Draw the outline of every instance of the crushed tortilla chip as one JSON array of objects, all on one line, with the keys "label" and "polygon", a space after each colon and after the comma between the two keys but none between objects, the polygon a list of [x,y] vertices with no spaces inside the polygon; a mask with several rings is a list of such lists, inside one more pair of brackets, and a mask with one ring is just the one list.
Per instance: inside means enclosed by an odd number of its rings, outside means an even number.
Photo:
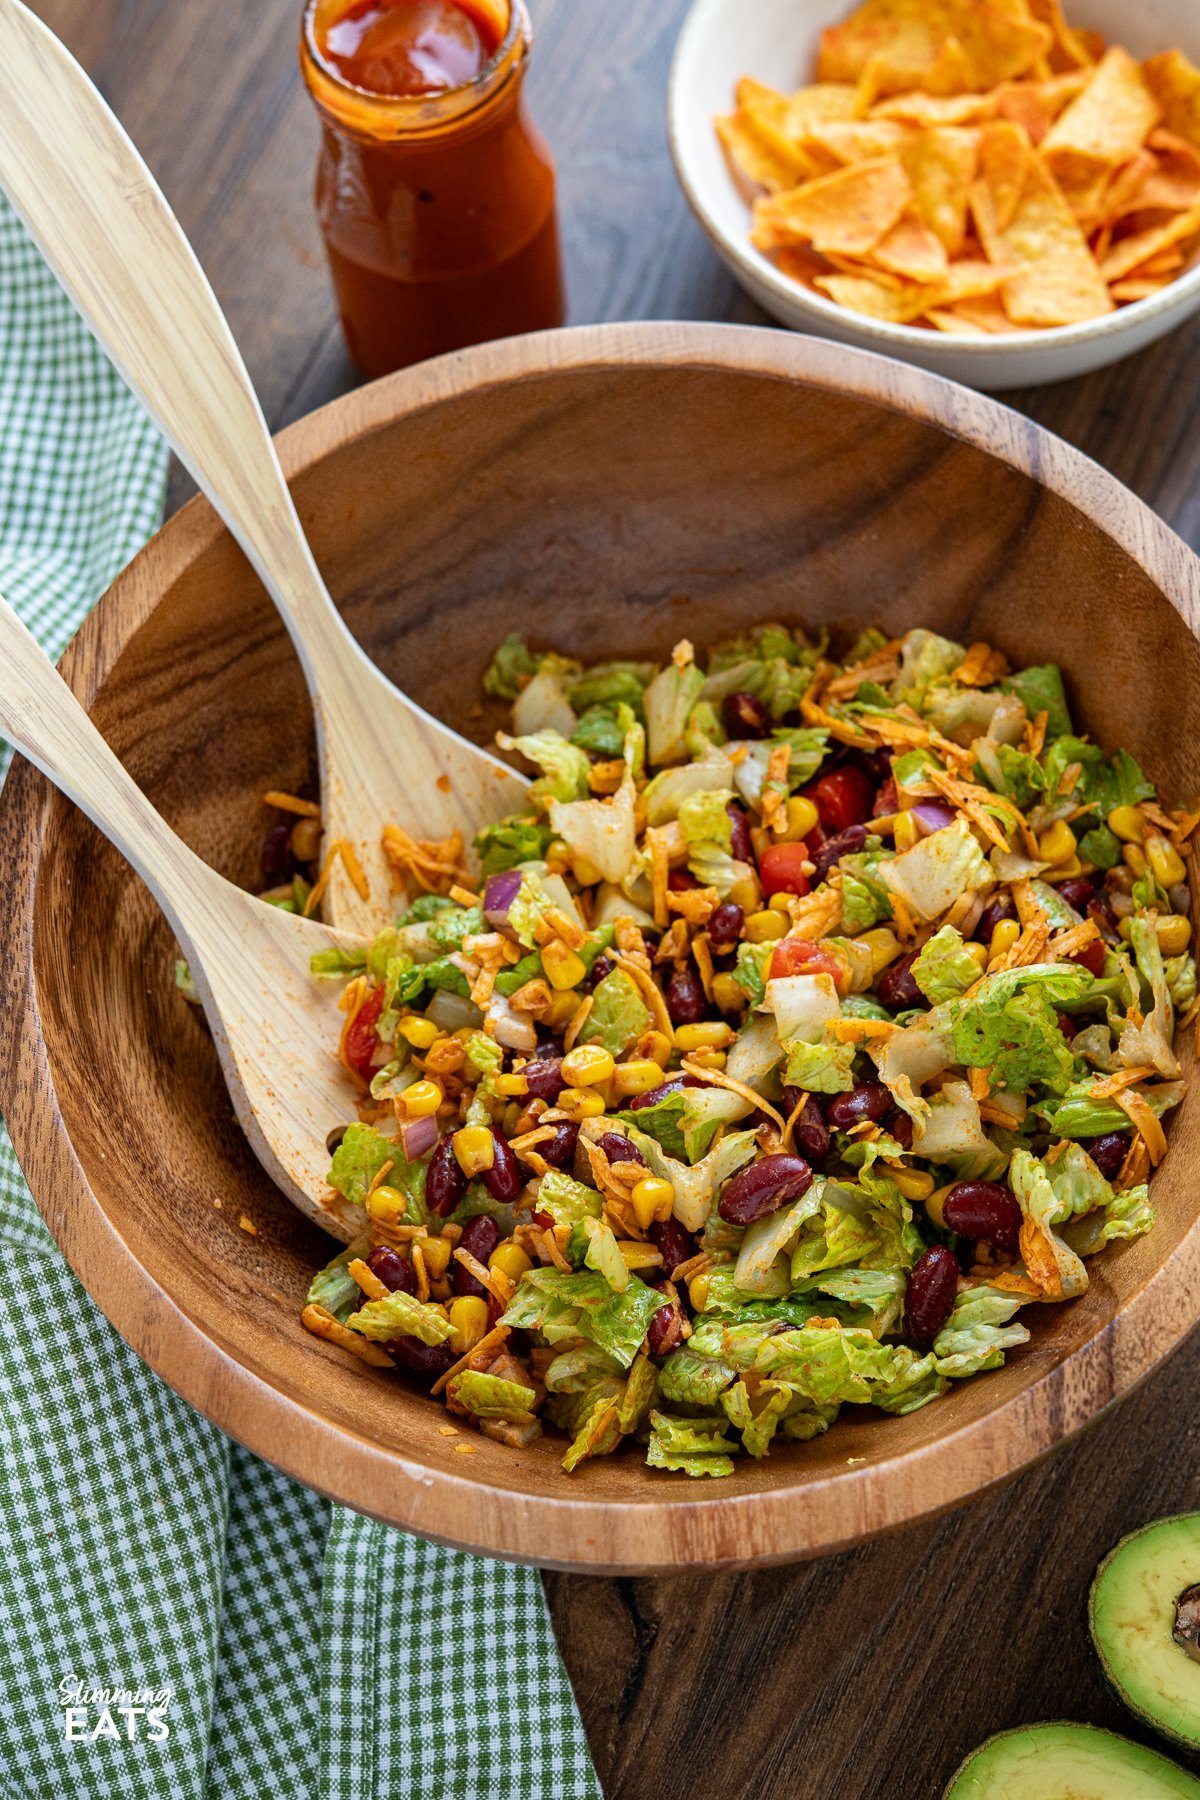
[{"label": "crushed tortilla chip", "polygon": [[820,177],[783,195],[756,203],[753,239],[759,248],[768,249],[797,242],[809,242],[820,252],[837,251],[852,255],[868,251],[896,224],[912,197],[911,185],[897,157],[878,158]]}]

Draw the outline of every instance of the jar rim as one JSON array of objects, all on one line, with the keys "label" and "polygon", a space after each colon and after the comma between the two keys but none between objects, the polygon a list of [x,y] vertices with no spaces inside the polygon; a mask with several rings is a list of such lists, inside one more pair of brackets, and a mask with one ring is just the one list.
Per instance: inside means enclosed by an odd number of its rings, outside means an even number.
[{"label": "jar rim", "polygon": [[529,35],[529,22],[524,0],[510,0],[508,25],[502,38],[487,62],[470,81],[427,93],[410,95],[383,95],[348,80],[323,54],[315,26],[315,16],[320,0],[306,0],[302,28],[302,50],[319,71],[322,79],[356,105],[367,104],[378,116],[385,115],[395,124],[408,119],[417,124],[427,108],[469,99],[470,105],[481,104],[492,95],[497,75],[503,74],[520,42]]}]

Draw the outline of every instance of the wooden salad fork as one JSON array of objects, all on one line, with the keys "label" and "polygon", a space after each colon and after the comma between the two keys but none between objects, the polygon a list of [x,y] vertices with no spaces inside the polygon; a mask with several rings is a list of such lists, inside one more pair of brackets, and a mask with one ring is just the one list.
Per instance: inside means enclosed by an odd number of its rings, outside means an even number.
[{"label": "wooden salad fork", "polygon": [[328,1135],[356,1117],[355,1091],[336,1055],[341,1022],[332,989],[312,976],[309,963],[314,951],[359,944],[330,927],[289,914],[242,891],[204,863],[169,827],[142,793],[8,603],[0,598],[0,731],[97,825],[141,876],[166,916],[189,962],[239,1121],[258,1159],[283,1192],[315,1223],[347,1243],[366,1230],[366,1214],[327,1189]]},{"label": "wooden salad fork", "polygon": [[382,827],[392,823],[418,839],[442,839],[459,829],[467,836],[524,804],[528,783],[508,765],[457,735],[396,689],[362,650],[340,617],[312,556],[240,352],[197,258],[143,159],[89,77],[54,35],[20,0],[0,0],[0,183],[92,331],[221,516],[273,598],[302,663],[314,707],[321,774],[325,853],[339,840],[352,846],[369,891],[361,897],[343,860],[335,857],[326,894],[326,916],[343,929],[369,936],[392,919],[392,880],[381,846]]}]

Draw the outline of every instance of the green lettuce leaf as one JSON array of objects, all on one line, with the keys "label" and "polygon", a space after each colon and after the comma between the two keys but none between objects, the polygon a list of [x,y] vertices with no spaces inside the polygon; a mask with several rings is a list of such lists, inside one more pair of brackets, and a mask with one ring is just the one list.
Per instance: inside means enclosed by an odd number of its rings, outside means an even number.
[{"label": "green lettuce leaf", "polygon": [[624,970],[616,969],[600,981],[593,990],[593,1007],[576,1039],[581,1044],[597,1042],[615,1056],[619,1056],[651,1026],[653,1020],[637,986]]},{"label": "green lettuce leaf", "polygon": [[981,971],[978,963],[968,952],[961,934],[953,926],[945,925],[925,943],[912,966],[911,974],[932,1004],[936,1004],[957,998],[980,979]]},{"label": "green lettuce leaf", "polygon": [[837,866],[840,872],[842,889],[842,921],[847,933],[858,934],[893,917],[893,910],[889,892],[879,873],[880,864],[887,859],[867,851],[840,858]]},{"label": "green lettuce leaf", "polygon": [[572,744],[587,752],[605,759],[614,759],[623,753],[624,732],[613,708],[602,705],[592,705],[584,712],[570,738]]},{"label": "green lettuce leaf", "polygon": [[514,868],[525,862],[542,860],[553,837],[552,829],[543,821],[532,817],[516,816],[486,827],[476,835],[475,845],[484,878]]},{"label": "green lettuce leaf", "polygon": [[1180,1064],[1173,1048],[1175,1017],[1162,954],[1159,946],[1153,917],[1138,915],[1131,921],[1130,938],[1142,980],[1152,999],[1152,1005],[1141,1025],[1129,1024],[1122,1030],[1117,1049],[1117,1060],[1126,1068],[1151,1065],[1166,1079],[1173,1079],[1180,1074]]},{"label": "green lettuce leaf", "polygon": [[775,947],[773,943],[753,944],[744,940],[739,943],[733,976],[746,994],[752,1006],[756,1006],[762,1002],[765,992],[766,971]]},{"label": "green lettuce leaf", "polygon": [[964,1066],[992,1069],[995,1085],[1019,1093],[1037,1082],[1064,1094],[1075,1077],[1075,1060],[1058,1023],[1057,1010],[1063,1002],[1084,998],[1094,984],[1092,976],[1076,964],[1045,964],[1004,971],[986,977],[975,996],[950,1004],[950,1025],[956,1060]]},{"label": "green lettuce leaf", "polygon": [[536,1269],[525,1273],[501,1322],[520,1329],[541,1331],[550,1344],[571,1336],[584,1336],[612,1356],[624,1369],[629,1367],[642,1343],[652,1315],[669,1301],[632,1274],[624,1293],[614,1293],[602,1274],[587,1270],[569,1274],[553,1269]]},{"label": "green lettuce leaf", "polygon": [[502,735],[497,740],[504,749],[515,750],[542,769],[543,775],[532,785],[534,795],[546,795],[564,803],[586,799],[590,791],[589,780],[591,764],[586,752],[573,744],[557,730],[546,728],[529,735],[512,738]]},{"label": "green lettuce leaf", "polygon": [[718,1404],[721,1394],[735,1379],[735,1369],[715,1357],[697,1354],[688,1342],[670,1353],[659,1372],[662,1397],[671,1402],[708,1407]]},{"label": "green lettuce leaf", "polygon": [[328,1185],[357,1207],[364,1206],[368,1191],[386,1163],[403,1161],[403,1153],[397,1141],[383,1136],[374,1126],[356,1123],[348,1127],[338,1148],[333,1154],[332,1165],[327,1177]]},{"label": "green lettuce leaf", "polygon": [[992,884],[994,875],[965,818],[959,815],[955,821],[880,865],[881,878],[892,892],[900,896],[920,919],[931,920],[940,916],[963,894]]},{"label": "green lettuce leaf", "polygon": [[1011,1323],[1022,1302],[1021,1297],[986,1286],[965,1289],[958,1296],[950,1317],[934,1341],[933,1352],[938,1373],[953,1379],[960,1379],[1002,1366],[1006,1351],[1029,1341],[1030,1333],[1023,1325]]},{"label": "green lettuce leaf", "polygon": [[1072,724],[1061,671],[1056,664],[1044,664],[1030,667],[1006,678],[1000,684],[1003,691],[1021,698],[1031,721],[1044,711],[1048,714],[1047,740],[1072,734]]},{"label": "green lettuce leaf", "polygon": [[479,935],[489,930],[481,906],[466,907],[452,905],[440,912],[430,923],[429,934],[435,944],[444,951],[461,950],[466,937]]},{"label": "green lettuce leaf", "polygon": [[[310,968],[313,975],[320,978],[347,978],[362,971],[366,967],[367,953],[363,948],[346,949],[339,946],[315,953],[310,960]],[[190,998],[194,997],[198,1001],[199,997],[185,963],[179,962],[176,966],[176,986]],[[183,970],[187,977],[186,981],[180,981],[178,970]]]},{"label": "green lettuce leaf", "polygon": [[[758,1147],[754,1129],[726,1133],[716,1145],[690,1167],[666,1151],[658,1140],[640,1130],[627,1115],[620,1115],[626,1133],[641,1152],[654,1174],[671,1182],[675,1192],[674,1215],[689,1231],[700,1231],[714,1214],[715,1199],[725,1181],[753,1158]],[[631,1115],[633,1120],[641,1119],[641,1112]],[[712,1089],[707,1092],[718,1094],[723,1090]]]},{"label": "green lettuce leaf", "polygon": [[929,687],[948,676],[963,662],[967,651],[963,646],[924,628],[915,628],[905,635],[902,647],[900,670],[893,687],[893,698],[907,702],[919,708]]},{"label": "green lettuce leaf", "polygon": [[594,1189],[578,1181],[563,1171],[551,1169],[539,1180],[537,1196],[537,1210],[550,1214],[556,1224],[575,1225],[587,1218],[598,1218],[603,1210],[603,1197]]},{"label": "green lettuce leaf", "polygon": [[518,633],[510,633],[497,649],[481,681],[485,692],[510,701],[516,699],[526,681],[532,678],[537,671],[538,662]]},{"label": "green lettuce leaf", "polygon": [[686,795],[679,806],[677,818],[685,840],[690,850],[702,844],[730,853],[732,841],[732,823],[726,807],[732,798],[732,790],[727,788],[694,791]]},{"label": "green lettuce leaf", "polygon": [[815,1093],[832,1094],[850,1090],[857,1084],[853,1071],[855,1046],[850,1044],[830,1043],[811,1044],[793,1040],[786,1045],[787,1052],[786,1083]]},{"label": "green lettuce leaf", "polygon": [[672,662],[659,672],[644,690],[643,701],[647,733],[647,753],[651,763],[658,766],[683,760],[686,755],[686,732],[688,717],[704,685],[703,673],[691,662],[681,668]]},{"label": "green lettuce leaf", "polygon": [[[1091,1076],[1084,1080],[1074,1083],[1059,1100],[1050,1100],[1040,1109],[1055,1137],[1083,1140],[1129,1129],[1128,1115],[1111,1098],[1096,1099],[1092,1090],[1101,1077]],[[1143,1094],[1155,1115],[1160,1118],[1183,1099],[1184,1087],[1183,1082],[1171,1082],[1145,1088]]]},{"label": "green lettuce leaf", "polygon": [[348,1271],[348,1263],[363,1255],[364,1245],[350,1245],[312,1278],[306,1298],[307,1304],[321,1306],[343,1323],[361,1305],[362,1291]]},{"label": "green lettuce leaf", "polygon": [[580,714],[591,707],[612,706],[623,703],[640,712],[645,687],[655,675],[655,666],[651,663],[628,661],[609,661],[594,665],[567,687],[567,697],[572,707]]},{"label": "green lettuce leaf", "polygon": [[718,1477],[733,1474],[733,1464],[728,1453],[735,1447],[726,1434],[729,1425],[724,1417],[679,1419],[651,1409],[651,1438],[646,1460],[650,1467],[701,1476]]},{"label": "green lettuce leaf", "polygon": [[1155,1214],[1150,1204],[1148,1186],[1143,1183],[1114,1194],[1109,1202],[1103,1209],[1069,1221],[1064,1227],[1062,1235],[1072,1250],[1081,1257],[1094,1255],[1109,1243],[1142,1235],[1152,1229],[1155,1222]]},{"label": "green lettuce leaf", "polygon": [[519,1382],[504,1379],[465,1368],[449,1381],[446,1392],[447,1401],[482,1419],[510,1421],[519,1424],[529,1423],[537,1399],[535,1390]]},{"label": "green lettuce leaf", "polygon": [[378,1300],[367,1302],[346,1320],[347,1325],[373,1341],[386,1343],[398,1337],[411,1336],[430,1346],[444,1343],[454,1332],[445,1313],[403,1291],[395,1291]]}]

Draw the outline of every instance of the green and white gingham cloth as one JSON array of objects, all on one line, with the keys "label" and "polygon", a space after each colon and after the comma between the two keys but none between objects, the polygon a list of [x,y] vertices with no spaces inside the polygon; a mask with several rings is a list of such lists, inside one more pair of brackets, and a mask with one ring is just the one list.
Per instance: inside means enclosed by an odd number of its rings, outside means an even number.
[{"label": "green and white gingham cloth", "polygon": [[[0,1709],[0,1794],[88,1800],[599,1800],[600,1791],[536,1573],[432,1547],[324,1501],[238,1448],[163,1385],[126,1346],[77,1284],[41,1221],[0,1123]],[[164,447],[0,199],[0,589],[56,657],[101,592],[159,522],[167,460]],[[150,1690],[141,1714],[86,1698],[102,1690]]]}]

